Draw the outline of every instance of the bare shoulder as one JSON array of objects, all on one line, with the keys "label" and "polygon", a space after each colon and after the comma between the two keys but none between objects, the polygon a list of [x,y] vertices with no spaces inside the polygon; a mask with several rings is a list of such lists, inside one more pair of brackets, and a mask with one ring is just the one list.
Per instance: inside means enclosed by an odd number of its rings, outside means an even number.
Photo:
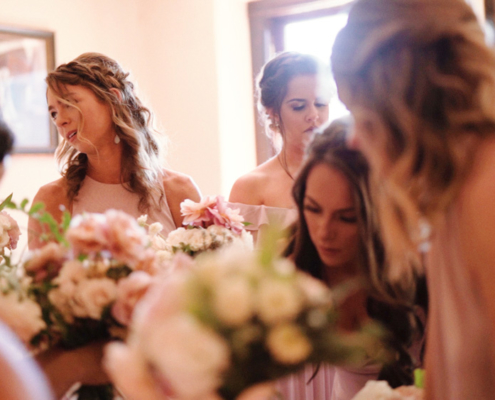
[{"label": "bare shoulder", "polygon": [[263,204],[263,197],[264,189],[270,183],[272,164],[271,159],[265,163],[260,165],[253,170],[238,178],[232,187],[229,198],[229,202],[235,202],[254,205]]},{"label": "bare shoulder", "polygon": [[45,203],[45,209],[53,215],[55,216],[61,213],[61,206],[65,208],[65,209],[69,209],[69,202],[67,196],[67,187],[66,183],[65,178],[61,178],[57,180],[44,185],[38,191],[33,200],[33,204],[40,202]]},{"label": "bare shoulder", "polygon": [[[67,187],[65,178],[61,178],[61,179],[54,181],[43,186],[39,189],[33,200],[33,205],[37,203],[44,203],[46,211],[52,215],[56,221],[61,222],[64,210],[70,210],[70,206],[67,194]],[[47,227],[39,223],[39,221],[30,217],[28,223],[28,244],[30,249],[42,247],[42,246],[47,243],[41,240],[42,235],[47,231]]]},{"label": "bare shoulder", "polygon": [[167,197],[173,196],[181,197],[184,199],[188,198],[197,201],[199,201],[201,197],[201,194],[199,189],[191,177],[185,174],[173,170],[165,169],[164,172],[163,184]]},{"label": "bare shoulder", "polygon": [[201,193],[192,178],[185,174],[167,169],[164,172],[163,184],[168,205],[175,223],[176,227],[181,227],[183,219],[180,210],[180,205],[184,200],[189,199],[198,202],[201,198]]}]

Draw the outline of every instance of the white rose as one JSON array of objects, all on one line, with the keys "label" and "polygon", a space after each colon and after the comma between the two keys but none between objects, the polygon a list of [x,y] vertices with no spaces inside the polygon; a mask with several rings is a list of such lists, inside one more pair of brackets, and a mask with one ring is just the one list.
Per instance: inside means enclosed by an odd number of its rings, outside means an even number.
[{"label": "white rose", "polygon": [[[222,374],[228,366],[230,353],[227,343],[213,331],[205,327],[190,316],[182,314],[177,314],[157,323],[152,323],[148,330],[144,332],[140,345],[143,349],[146,357],[166,379],[179,399],[204,399],[206,395],[215,391],[222,384]],[[167,342],[167,346],[162,345]]]},{"label": "white rose", "polygon": [[297,364],[305,361],[312,351],[312,347],[310,341],[297,325],[291,324],[281,324],[283,325],[278,325],[271,329],[267,337],[267,346],[270,352],[277,361],[283,364]]},{"label": "white rose", "polygon": [[177,229],[170,232],[166,240],[167,244],[172,247],[180,247],[180,244],[183,242],[186,235],[186,229],[181,227]]},{"label": "white rose", "polygon": [[292,282],[267,278],[261,281],[258,290],[257,308],[262,321],[268,324],[273,324],[294,319],[301,310],[302,304],[302,300],[299,292]]},{"label": "white rose", "polygon": [[192,251],[200,251],[205,250],[209,247],[205,246],[207,245],[206,239],[207,235],[205,233],[203,229],[190,229],[189,231],[188,229],[189,235],[189,236],[186,242],[190,247]]},{"label": "white rose", "polygon": [[104,307],[108,306],[116,299],[117,293],[117,285],[112,279],[106,278],[100,279],[90,279],[84,280],[79,283],[77,291],[74,297],[73,311],[75,316],[83,318],[87,317],[98,320],[100,319]]},{"label": "white rose", "polygon": [[214,289],[214,295],[213,306],[216,314],[220,321],[229,326],[239,326],[247,322],[252,316],[254,312],[253,301],[253,292],[247,280],[241,277],[233,277],[222,279]]},{"label": "white rose", "polygon": [[297,284],[305,296],[306,300],[309,305],[326,305],[324,304],[332,305],[332,300],[331,293],[329,289],[321,280],[317,279],[306,273],[298,271],[297,278]]}]

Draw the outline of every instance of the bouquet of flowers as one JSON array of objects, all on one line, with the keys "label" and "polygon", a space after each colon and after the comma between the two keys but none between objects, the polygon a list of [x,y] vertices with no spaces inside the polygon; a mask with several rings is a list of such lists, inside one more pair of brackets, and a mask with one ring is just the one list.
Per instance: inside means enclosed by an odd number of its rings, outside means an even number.
[{"label": "bouquet of flowers", "polygon": [[[85,214],[72,218],[66,213],[60,226],[44,209],[42,205],[35,205],[26,212],[27,201],[23,201],[19,207],[8,198],[7,206],[21,210],[43,222],[50,228],[45,237],[53,240],[41,248],[34,251],[18,266],[3,263],[0,268],[0,301],[6,304],[1,306],[0,316],[17,333],[27,346],[37,352],[53,346],[72,348],[82,346],[96,339],[123,338],[127,331],[126,327],[135,304],[151,284],[152,278],[162,267],[150,243],[146,230],[132,217],[120,211],[110,210],[103,214]],[[90,389],[97,398],[113,398],[112,390],[107,387]],[[5,230],[10,233],[13,229],[11,223]],[[0,224],[4,221],[0,212]],[[88,389],[83,387],[79,394]]]},{"label": "bouquet of flowers", "polygon": [[105,362],[109,373],[116,385],[129,400],[145,399],[233,399],[246,389],[260,383],[270,381],[299,370],[307,363],[353,364],[377,355],[376,349],[383,349],[379,339],[382,332],[375,326],[368,326],[366,330],[351,335],[340,333],[336,326],[336,314],[331,293],[323,283],[296,269],[291,261],[275,256],[276,240],[255,252],[232,247],[217,252],[202,254],[195,258],[192,267],[179,270],[153,285],[136,308],[126,343],[113,343],[107,346]]},{"label": "bouquet of flowers", "polygon": [[253,239],[251,234],[244,229],[244,220],[237,209],[232,209],[228,207],[222,196],[207,196],[197,203],[187,199],[181,203],[181,212],[184,217],[184,223],[185,227],[181,227],[171,232],[165,240],[157,235],[152,236],[154,248],[159,251],[168,253],[170,259],[174,253],[182,252],[194,257],[202,252],[215,250],[221,247],[232,245],[242,246],[251,250],[253,246]]},{"label": "bouquet of flowers", "polygon": [[0,319],[9,326],[18,336],[25,343],[29,346],[30,340],[46,327],[46,325],[42,317],[42,310],[29,291],[30,279],[22,276],[12,262],[11,257],[12,251],[16,249],[18,240],[21,233],[17,223],[4,209],[11,202],[12,196],[11,195],[0,204]]}]

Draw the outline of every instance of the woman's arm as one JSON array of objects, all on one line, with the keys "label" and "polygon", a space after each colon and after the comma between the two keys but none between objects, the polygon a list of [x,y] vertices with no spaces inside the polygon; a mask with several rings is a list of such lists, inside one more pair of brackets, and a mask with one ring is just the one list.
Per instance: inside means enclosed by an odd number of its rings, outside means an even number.
[{"label": "woman's arm", "polygon": [[201,198],[201,194],[198,187],[190,177],[184,174],[169,170],[166,170],[163,182],[166,198],[176,227],[182,226],[183,218],[180,211],[180,205],[184,200],[189,199],[198,202]]},{"label": "woman's arm", "polygon": [[[33,201],[33,205],[40,202],[44,203],[46,211],[52,215],[57,222],[61,222],[64,210],[71,210],[67,196],[67,192],[64,177],[40,188]],[[48,232],[48,227],[39,223],[39,221],[33,218],[29,218],[28,227],[28,245],[30,249],[40,248],[47,243],[40,239],[42,234]]]}]

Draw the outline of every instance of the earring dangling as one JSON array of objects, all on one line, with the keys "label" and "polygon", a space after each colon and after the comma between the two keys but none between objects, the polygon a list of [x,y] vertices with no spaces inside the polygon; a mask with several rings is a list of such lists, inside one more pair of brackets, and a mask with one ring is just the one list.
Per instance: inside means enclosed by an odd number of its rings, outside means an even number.
[{"label": "earring dangling", "polygon": [[119,144],[121,140],[119,136],[117,135],[115,135],[114,142],[115,144]]}]

